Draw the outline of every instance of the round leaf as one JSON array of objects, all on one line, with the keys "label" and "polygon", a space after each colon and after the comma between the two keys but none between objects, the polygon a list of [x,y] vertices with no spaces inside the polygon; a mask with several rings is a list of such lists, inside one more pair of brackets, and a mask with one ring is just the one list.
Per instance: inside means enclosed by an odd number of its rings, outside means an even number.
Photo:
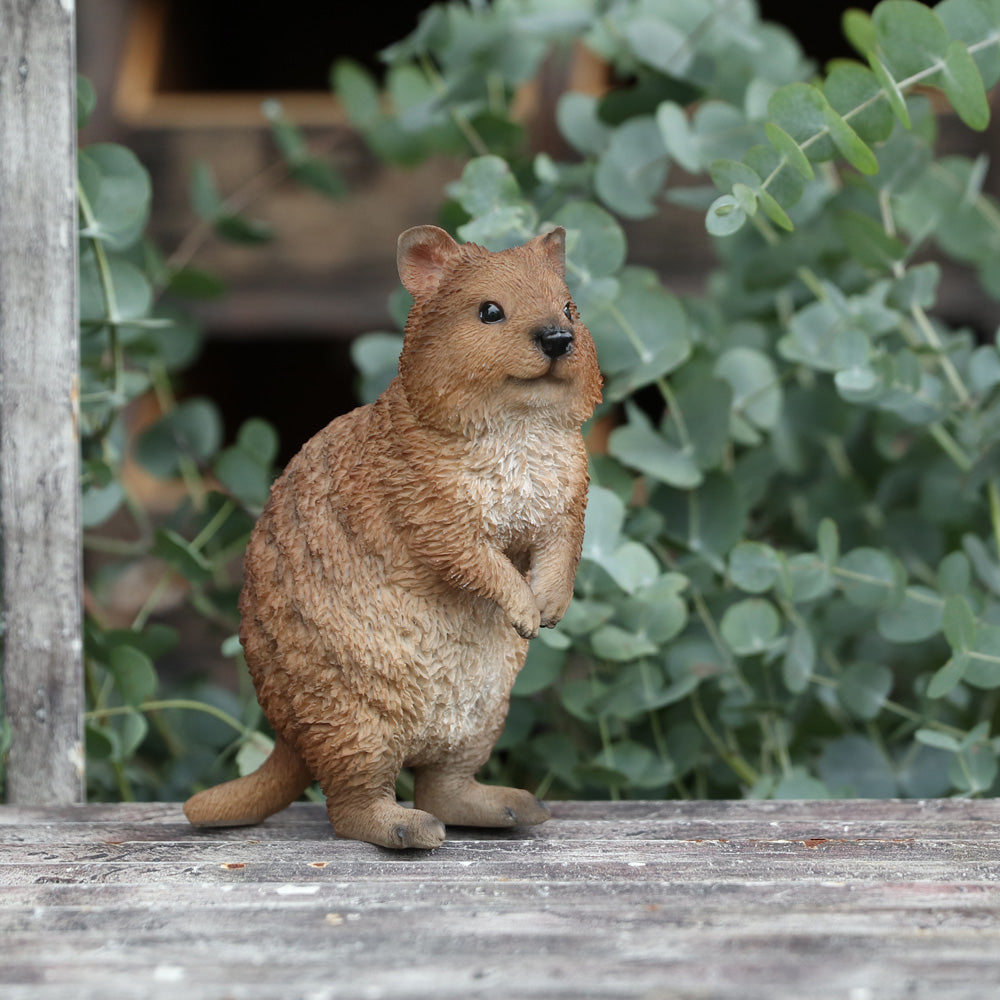
[{"label": "round leaf", "polygon": [[873,548],[863,547],[852,550],[842,558],[835,573],[847,599],[857,607],[880,609],[894,605],[900,600],[905,582],[905,574],[901,566],[887,553]]},{"label": "round leaf", "polygon": [[780,628],[780,618],[774,607],[769,601],[757,597],[738,602],[727,609],[720,623],[720,631],[730,649],[738,655],[752,655],[763,652],[771,646],[778,636]]},{"label": "round leaf", "polygon": [[881,664],[865,663],[857,663],[848,667],[840,677],[837,690],[838,698],[846,710],[857,719],[872,720],[878,715],[884,705],[893,686],[893,674],[889,668]]}]

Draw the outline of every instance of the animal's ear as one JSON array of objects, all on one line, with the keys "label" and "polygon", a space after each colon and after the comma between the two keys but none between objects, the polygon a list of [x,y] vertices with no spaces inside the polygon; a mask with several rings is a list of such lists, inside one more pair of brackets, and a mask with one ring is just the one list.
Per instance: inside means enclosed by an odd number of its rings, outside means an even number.
[{"label": "animal's ear", "polygon": [[404,286],[415,298],[425,296],[433,292],[440,280],[443,268],[448,260],[458,249],[458,245],[447,232],[435,226],[425,225],[408,229],[399,236],[397,247],[397,265],[400,278]]},{"label": "animal's ear", "polygon": [[551,267],[565,279],[565,228],[558,227],[550,232],[535,238],[532,242],[542,250],[548,259]]}]

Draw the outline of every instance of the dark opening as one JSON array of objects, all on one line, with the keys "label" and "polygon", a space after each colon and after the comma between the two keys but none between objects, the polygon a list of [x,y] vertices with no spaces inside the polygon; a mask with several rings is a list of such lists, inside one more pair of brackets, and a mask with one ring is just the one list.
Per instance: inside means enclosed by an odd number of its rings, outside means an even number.
[{"label": "dark opening", "polygon": [[841,22],[844,11],[850,8],[857,8],[870,12],[876,4],[874,0],[856,0],[852,2],[830,2],[804,3],[800,0],[758,0],[762,18],[782,24],[796,37],[805,53],[821,66],[833,58],[858,58],[857,54],[844,37]]},{"label": "dark opening", "polygon": [[280,5],[253,0],[174,0],[167,5],[160,90],[172,92],[226,91],[326,91],[329,86],[329,68],[336,59],[347,55],[379,74],[381,67],[376,52],[413,31],[421,9],[417,4],[353,4],[349,6],[327,0],[290,0]]},{"label": "dark opening", "polygon": [[196,364],[183,375],[185,395],[206,395],[217,403],[224,421],[226,440],[231,442],[243,421],[251,417],[262,417],[274,425],[280,437],[280,451],[276,464],[282,469],[307,440],[338,415],[349,411],[360,403],[355,394],[355,369],[349,354],[350,342],[347,338],[327,339],[282,336],[255,337],[251,340],[207,339],[203,352]]}]

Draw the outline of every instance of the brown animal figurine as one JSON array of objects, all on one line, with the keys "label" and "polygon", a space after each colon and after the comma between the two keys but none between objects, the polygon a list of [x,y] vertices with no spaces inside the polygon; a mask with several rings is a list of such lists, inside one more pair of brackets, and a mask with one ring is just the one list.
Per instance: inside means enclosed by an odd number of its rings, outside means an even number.
[{"label": "brown animal figurine", "polygon": [[[420,225],[399,236],[397,261],[401,280],[413,297],[397,376],[378,400],[336,419],[306,444],[277,481],[249,542],[240,607],[242,643],[260,702],[276,734],[274,750],[257,772],[195,794],[184,807],[195,826],[255,824],[294,801],[314,778],[319,781],[336,835],[394,848],[435,848],[444,841],[446,824],[499,828],[541,823],[550,816],[547,807],[526,790],[482,785],[473,780],[503,728],[512,685],[525,660],[529,638],[560,620],[570,602],[581,549],[588,477],[581,427],[600,399],[600,378],[593,341],[571,301],[564,279],[565,232],[560,228],[518,247],[493,254],[474,244],[459,245],[440,228]],[[394,784],[402,767],[413,768],[415,809],[397,804]]]}]

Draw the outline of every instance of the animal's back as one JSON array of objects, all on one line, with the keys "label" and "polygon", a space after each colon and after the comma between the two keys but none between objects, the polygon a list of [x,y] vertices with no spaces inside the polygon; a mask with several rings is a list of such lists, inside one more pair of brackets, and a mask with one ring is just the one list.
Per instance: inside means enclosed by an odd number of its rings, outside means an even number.
[{"label": "animal's back", "polygon": [[[322,716],[344,732],[365,720],[358,704],[392,721],[399,738],[407,740],[406,764],[422,761],[430,744],[453,749],[469,736],[479,736],[484,718],[497,712],[523,662],[527,644],[514,636],[496,604],[471,593],[457,593],[412,555],[399,532],[399,513],[391,507],[389,480],[421,474],[388,447],[392,396],[336,419],[303,447],[276,485],[248,545],[241,605],[241,638],[260,701],[272,726],[291,737],[306,722]],[[394,484],[406,494],[421,487],[416,480],[409,486]]]}]

